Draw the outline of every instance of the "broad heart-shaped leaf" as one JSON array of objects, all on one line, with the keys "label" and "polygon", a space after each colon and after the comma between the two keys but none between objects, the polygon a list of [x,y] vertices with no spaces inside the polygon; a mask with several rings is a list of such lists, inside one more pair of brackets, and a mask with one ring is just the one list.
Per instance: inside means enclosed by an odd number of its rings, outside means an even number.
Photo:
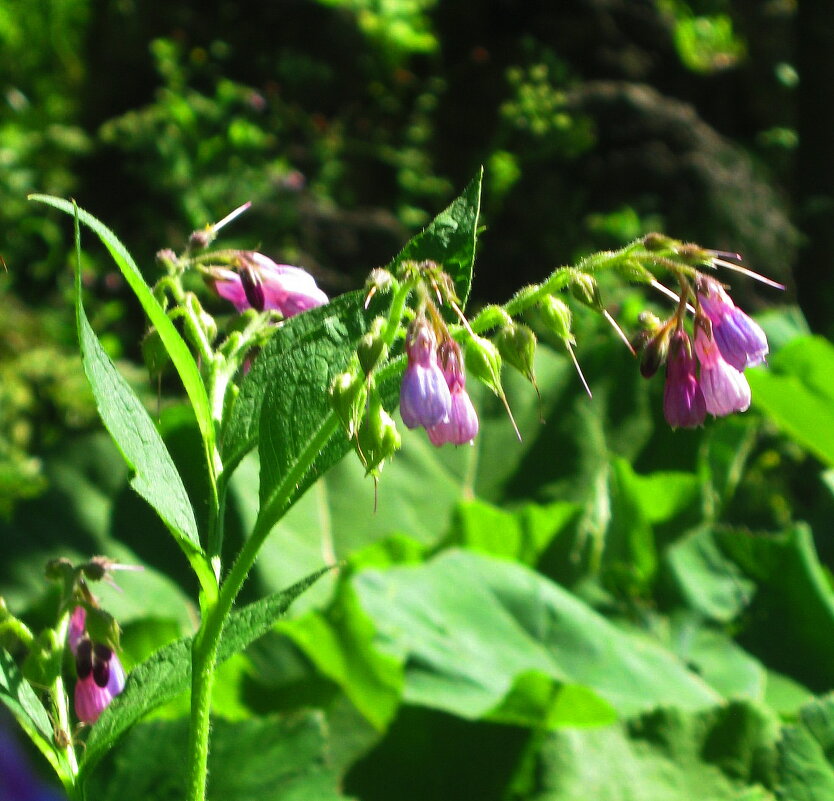
[{"label": "broad heart-shaped leaf", "polygon": [[[350,579],[363,615],[367,615],[376,627],[373,649],[404,666],[403,701],[412,704],[442,710],[467,719],[488,719],[533,725],[584,725],[610,722],[616,714],[629,715],[666,703],[689,709],[701,709],[719,701],[719,696],[669,652],[648,639],[620,630],[564,589],[523,566],[479,554],[451,550],[422,565],[363,570]],[[337,602],[326,616],[341,627],[351,609]],[[315,641],[294,635],[293,639],[315,659]],[[302,629],[308,624],[303,618],[283,626]]]},{"label": "broad heart-shaped leaf", "polygon": [[[169,644],[135,667],[128,676],[124,690],[103,713],[92,729],[87,742],[82,770],[87,775],[112,745],[126,730],[152,710],[172,699],[188,688],[191,680],[191,650],[192,638],[186,637]],[[329,568],[325,568],[309,576],[291,587],[236,610],[229,616],[218,647],[217,659],[219,664],[244,649],[252,642],[270,630],[294,600],[319,579]]]},{"label": "broad heart-shaped leaf", "polygon": [[69,776],[69,769],[66,760],[65,752],[54,747],[53,727],[48,714],[31,685],[25,680],[11,656],[4,649],[0,648],[0,702],[8,708],[22,727],[59,774]]},{"label": "broad heart-shaped leaf", "polygon": [[822,337],[797,337],[772,357],[768,369],[751,370],[748,375],[754,402],[787,434],[829,466],[834,466],[834,346]]},{"label": "broad heart-shaped leaf", "polygon": [[[778,722],[767,709],[748,703],[734,703],[729,705],[693,713],[674,708],[652,711],[626,723],[595,729],[564,729],[548,733],[517,777],[514,798],[536,801],[689,801],[699,798],[710,801],[763,801],[774,798],[771,792],[774,782]],[[799,801],[798,797],[786,796],[784,801]]]},{"label": "broad heart-shaped leaf", "polygon": [[468,298],[472,280],[480,205],[483,168],[481,168],[459,197],[434,219],[426,229],[408,242],[394,262],[394,266],[406,260],[422,261],[431,260],[441,266],[453,279],[456,293],[463,309]]},{"label": "broad heart-shaped leaf", "polygon": [[834,753],[834,697],[829,696],[809,702],[802,708],[796,725],[785,728],[779,747],[780,765],[780,798],[791,801],[827,801],[834,797],[834,763],[831,758]]},{"label": "broad heart-shaped leaf", "polygon": [[[225,801],[344,801],[345,797],[338,791],[339,777],[330,757],[327,726],[321,713],[308,712],[288,718],[255,718],[234,722],[218,719],[213,722],[209,769],[208,797]],[[186,746],[188,730],[188,720],[153,720],[136,727],[108,761],[107,770],[98,771],[87,784],[87,796],[98,801],[179,801],[186,796]]]},{"label": "broad heart-shaped leaf", "polygon": [[185,342],[151,291],[130,254],[113,232],[92,215],[63,199],[46,195],[32,194],[28,199],[51,206],[77,218],[82,223],[89,227],[100,239],[108,250],[141,304],[151,323],[157,331],[169,355],[179,374],[192,405],[207,452],[211,453],[214,447],[215,435],[210,406],[203,382],[195,361]]},{"label": "broad heart-shaped leaf", "polygon": [[134,472],[131,483],[136,492],[154,508],[188,556],[201,551],[201,547],[194,512],[180,476],[162,439],[148,413],[130,386],[119,373],[104,350],[89,323],[81,303],[80,265],[76,273],[76,319],[84,369],[93,391],[101,418],[127,463]]},{"label": "broad heart-shaped leaf", "polygon": [[[261,413],[265,394],[272,385],[290,383],[283,374],[289,354],[299,349],[304,349],[320,339],[329,339],[334,335],[338,337],[343,351],[338,362],[343,367],[356,347],[374,314],[380,313],[380,303],[375,303],[367,313],[364,308],[364,293],[358,291],[344,295],[325,305],[296,316],[281,324],[265,347],[258,355],[242,384],[228,423],[223,430],[221,441],[221,452],[227,470],[233,468],[258,441]],[[324,385],[322,395],[326,401],[328,385]]]}]

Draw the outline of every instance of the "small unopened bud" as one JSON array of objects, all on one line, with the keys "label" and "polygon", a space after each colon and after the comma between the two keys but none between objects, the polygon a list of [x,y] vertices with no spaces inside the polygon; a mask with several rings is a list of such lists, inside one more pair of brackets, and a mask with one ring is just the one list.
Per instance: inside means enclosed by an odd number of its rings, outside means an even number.
[{"label": "small unopened bud", "polygon": [[357,355],[361,366],[366,375],[370,374],[379,362],[388,356],[388,347],[381,335],[385,322],[384,318],[377,318],[372,325],[370,331],[362,337],[357,348]]},{"label": "small unopened bud", "polygon": [[569,286],[571,292],[579,301],[597,311],[602,311],[604,307],[602,303],[597,282],[594,278],[586,273],[579,272],[575,272],[572,276]]},{"label": "small unopened bud", "polygon": [[525,376],[531,383],[535,384],[534,358],[537,344],[537,339],[533,331],[527,326],[514,323],[498,331],[495,337],[495,343],[504,361],[509,364]]},{"label": "small unopened bud", "polygon": [[88,607],[85,624],[87,633],[94,642],[102,644],[114,650],[118,649],[120,638],[120,628],[114,617],[102,609],[95,607]]},{"label": "small unopened bud", "polygon": [[152,327],[141,341],[141,349],[143,360],[151,378],[157,378],[162,375],[166,367],[170,362],[170,356],[156,329]]},{"label": "small unopened bud", "polygon": [[659,233],[653,232],[645,235],[643,239],[643,243],[647,250],[654,251],[668,250],[674,247],[675,241],[668,237]]},{"label": "small unopened bud", "polygon": [[662,365],[666,362],[669,348],[669,337],[670,333],[669,329],[661,329],[643,345],[640,361],[640,371],[642,376],[646,378],[652,377]]},{"label": "small unopened bud", "polygon": [[614,270],[620,277],[629,282],[651,284],[655,279],[654,275],[635,259],[627,259],[615,264]]},{"label": "small unopened bud", "polygon": [[263,282],[259,273],[251,263],[244,263],[241,267],[239,273],[242,287],[247,300],[250,306],[258,312],[262,312],[265,307],[265,298]]},{"label": "small unopened bud", "polygon": [[466,353],[465,358],[466,366],[475,377],[490,388],[496,394],[503,398],[503,391],[501,380],[502,359],[498,349],[494,343],[476,335],[469,338],[466,343]]},{"label": "small unopened bud", "polygon": [[189,236],[188,245],[188,250],[195,251],[203,250],[209,246],[214,240],[216,235],[212,229],[207,227],[203,229],[199,229],[195,231]]},{"label": "small unopened bud", "polygon": [[367,416],[361,422],[358,434],[358,449],[366,469],[366,475],[371,473],[382,467],[384,460],[391,457],[401,446],[401,438],[395,422],[383,407],[376,394],[370,405]]},{"label": "small unopened bud", "polygon": [[56,558],[49,561],[46,566],[45,571],[46,578],[50,580],[65,580],[74,578],[74,568],[71,562],[65,558]]},{"label": "small unopened bud", "polygon": [[46,629],[38,635],[32,644],[22,666],[23,675],[32,684],[39,687],[47,687],[51,686],[61,671],[63,652],[63,644],[58,642],[55,631],[51,629]]},{"label": "small unopened bud", "polygon": [[170,272],[176,265],[178,260],[175,252],[168,247],[157,252],[155,257],[158,264]]},{"label": "small unopened bud", "polygon": [[371,271],[366,282],[366,289],[374,288],[376,292],[383,293],[387,292],[392,288],[394,281],[394,277],[388,270],[381,268],[376,268]]},{"label": "small unopened bud", "polygon": [[331,404],[346,431],[348,438],[352,439],[356,434],[360,420],[364,412],[367,396],[367,385],[363,377],[349,372],[345,372],[336,376],[330,388],[330,396]]},{"label": "small unopened bud", "polygon": [[562,299],[552,295],[546,295],[539,303],[537,307],[542,321],[547,330],[554,334],[561,340],[573,343],[573,338],[571,330],[572,316],[570,308]]}]

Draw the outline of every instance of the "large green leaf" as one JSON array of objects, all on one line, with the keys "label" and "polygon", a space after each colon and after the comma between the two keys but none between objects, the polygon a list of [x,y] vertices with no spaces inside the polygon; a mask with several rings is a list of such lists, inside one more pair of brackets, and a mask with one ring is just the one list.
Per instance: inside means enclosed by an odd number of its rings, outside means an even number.
[{"label": "large green leaf", "polygon": [[[191,637],[186,637],[169,644],[135,667],[128,676],[124,690],[107,708],[93,727],[87,741],[83,769],[87,774],[126,730],[152,710],[172,699],[189,687],[191,678]],[[245,648],[253,641],[267,632],[285,612],[292,602],[319,578],[326,571],[320,570],[293,586],[236,610],[229,616],[220,641],[217,658],[219,664]]]},{"label": "large green leaf", "polygon": [[794,339],[771,358],[769,369],[750,370],[748,375],[755,405],[761,409],[787,434],[829,466],[834,464],[834,345],[821,337],[808,336]]},{"label": "large green leaf", "polygon": [[84,369],[93,391],[99,413],[105,425],[133,473],[130,486],[154,508],[189,557],[202,551],[193,509],[179,474],[163,441],[148,413],[128,383],[120,374],[102,347],[85,314],[81,297],[80,264],[76,272],[76,319]]},{"label": "large green leaf", "polygon": [[113,232],[97,219],[64,199],[45,195],[33,194],[28,199],[49,205],[77,218],[82,223],[90,228],[100,239],[108,250],[141,304],[151,323],[156,329],[169,355],[179,374],[192,405],[208,454],[213,451],[215,438],[214,425],[205,388],[195,361],[187,345],[151,291],[130,254]]},{"label": "large green leaf", "polygon": [[[209,797],[226,801],[314,801],[341,801],[346,798],[338,790],[339,778],[330,758],[325,724],[321,714],[308,713],[288,719],[274,718],[252,719],[236,722],[215,720],[212,727],[212,746],[209,757]],[[87,796],[101,801],[179,801],[185,796],[186,782],[185,744],[187,740],[188,720],[155,720],[136,727],[108,762],[107,770],[98,771],[87,783]]]},{"label": "large green leaf", "polygon": [[748,704],[736,703],[728,706],[695,713],[670,708],[653,711],[629,722],[590,730],[565,729],[549,733],[516,782],[516,792],[509,798],[533,801],[577,801],[582,798],[597,801],[692,801],[695,797],[713,801],[766,800],[774,797],[771,793],[775,777],[777,723],[767,710]]},{"label": "large green leaf", "polygon": [[[719,696],[669,652],[644,637],[624,633],[559,586],[519,565],[470,552],[447,551],[425,565],[362,570],[351,581],[363,613],[373,622],[376,632],[372,648],[400,663],[404,669],[403,701],[441,710],[469,719],[483,718],[542,725],[583,725],[611,721],[614,712],[627,715],[669,702],[688,709],[708,707]],[[332,626],[341,624],[351,610],[337,601],[326,617]],[[315,641],[293,637],[311,658],[316,659]],[[304,628],[304,619],[285,625]]]},{"label": "large green leaf", "polygon": [[815,699],[802,708],[796,725],[785,728],[779,747],[780,763],[780,797],[786,801],[828,801],[834,797],[834,721],[834,698],[829,696],[822,699]]}]

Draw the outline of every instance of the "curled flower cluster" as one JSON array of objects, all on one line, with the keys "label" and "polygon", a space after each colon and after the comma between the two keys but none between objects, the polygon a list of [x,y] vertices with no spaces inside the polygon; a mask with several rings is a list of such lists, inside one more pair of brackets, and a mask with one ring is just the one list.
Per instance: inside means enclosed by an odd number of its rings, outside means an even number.
[{"label": "curled flower cluster", "polygon": [[650,376],[665,359],[666,363],[666,381],[664,393],[664,416],[672,427],[692,428],[701,425],[708,413],[717,417],[748,410],[751,400],[751,390],[743,372],[746,368],[762,364],[769,350],[766,337],[760,326],[735,305],[721,285],[714,279],[699,273],[696,278],[694,336],[694,344],[682,325],[686,302],[681,303],[677,314],[657,331],[645,347],[641,369],[644,375]]},{"label": "curled flower cluster", "polygon": [[75,659],[77,678],[74,694],[74,705],[76,714],[80,721],[90,724],[94,723],[109,704],[124,688],[126,677],[125,672],[118,657],[110,647],[101,643],[93,643],[86,630],[86,610],[79,606],[74,609],[70,622],[68,642]]}]

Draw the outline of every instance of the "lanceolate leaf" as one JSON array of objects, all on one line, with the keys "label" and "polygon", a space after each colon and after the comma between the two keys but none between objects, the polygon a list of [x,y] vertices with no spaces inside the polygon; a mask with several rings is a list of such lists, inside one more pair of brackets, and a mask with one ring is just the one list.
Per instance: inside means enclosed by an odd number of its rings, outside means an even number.
[{"label": "lanceolate leaf", "polygon": [[[188,688],[191,680],[191,637],[186,637],[169,644],[135,667],[129,674],[124,690],[103,713],[90,732],[82,768],[86,774],[94,767],[111,746],[126,730],[152,710],[172,699]],[[218,664],[245,649],[250,643],[267,632],[288,608],[294,600],[331,568],[326,568],[316,572],[289,588],[234,611],[227,620],[218,649]]]},{"label": "lanceolate leaf", "polygon": [[180,476],[156,427],[141,402],[106,354],[88,321],[81,301],[80,265],[76,275],[76,319],[84,369],[94,394],[100,416],[126,461],[134,472],[131,485],[157,512],[187,554],[200,551],[201,547],[193,510]]},{"label": "lanceolate leaf", "polygon": [[22,727],[59,774],[67,775],[68,769],[64,753],[53,746],[53,727],[46,710],[31,686],[23,677],[12,658],[4,649],[0,649],[0,700],[11,712]]},{"label": "lanceolate leaf", "polygon": [[108,250],[141,304],[150,321],[157,331],[179,374],[192,405],[208,453],[213,452],[215,436],[211,412],[204,385],[195,361],[185,342],[152,293],[136,264],[125,247],[110,229],[86,211],[75,208],[73,204],[61,198],[34,194],[29,199],[49,205],[73,216],[77,211],[78,220],[96,233]]},{"label": "lanceolate leaf", "polygon": [[432,260],[439,264],[453,279],[457,295],[463,307],[468,299],[472,278],[478,225],[483,167],[463,192],[449,207],[439,214],[427,228],[408,242],[395,261],[395,265],[405,260]]}]

